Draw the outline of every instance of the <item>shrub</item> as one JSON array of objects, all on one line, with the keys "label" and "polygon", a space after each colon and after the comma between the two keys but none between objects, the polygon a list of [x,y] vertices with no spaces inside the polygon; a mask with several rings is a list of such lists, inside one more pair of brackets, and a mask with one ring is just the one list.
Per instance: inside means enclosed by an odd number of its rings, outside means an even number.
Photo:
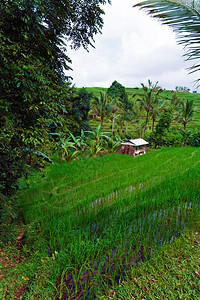
[{"label": "shrub", "polygon": [[21,177],[25,170],[25,163],[23,159],[23,155],[18,150],[14,148],[14,149],[9,145],[0,144],[0,172],[1,176],[0,187],[0,193],[1,193],[6,196],[9,196],[13,193],[11,192],[17,189],[17,180]]},{"label": "shrub", "polygon": [[200,130],[199,130],[195,132],[190,134],[187,142],[188,145],[199,147],[200,145]]}]

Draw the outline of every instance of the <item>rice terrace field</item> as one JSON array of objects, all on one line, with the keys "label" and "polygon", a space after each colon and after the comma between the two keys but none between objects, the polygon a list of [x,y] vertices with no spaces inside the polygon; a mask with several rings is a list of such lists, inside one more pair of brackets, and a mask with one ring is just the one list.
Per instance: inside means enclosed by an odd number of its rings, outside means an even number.
[{"label": "rice terrace field", "polygon": [[[100,0],[44,1],[1,0],[0,5],[0,105],[1,109],[0,120],[0,300],[180,300],[200,300],[200,103],[199,72],[200,1],[147,1],[136,4],[123,1]],[[136,9],[141,9],[161,22],[157,31]],[[181,49],[176,52],[174,38],[183,49],[183,59],[178,59]],[[168,31],[160,32],[162,24],[170,27],[175,35]],[[187,60],[187,70],[193,76],[188,78],[182,60]],[[96,39],[101,33],[103,38]]]},{"label": "rice terrace field", "polygon": [[95,158],[86,157],[80,161],[74,161],[69,164],[54,157],[54,165],[48,166],[42,171],[32,176],[28,182],[23,181],[18,196],[18,205],[23,208],[24,224],[19,226],[24,235],[20,252],[10,245],[10,251],[0,253],[1,261],[7,262],[7,269],[2,271],[0,279],[0,291],[1,299],[200,299],[199,283],[200,271],[198,230],[200,225],[198,218],[200,207],[200,149],[193,147],[155,149],[146,154],[135,158],[131,156],[118,154],[106,155]]},{"label": "rice terrace field", "polygon": [[[174,31],[178,44],[183,46],[183,59],[187,60],[189,74],[200,70],[199,58],[200,12],[199,1],[147,1],[136,4],[110,0],[42,1],[1,0],[0,5],[0,38],[1,42],[0,63],[0,230],[0,300],[191,300],[200,300],[200,99],[198,75],[187,79],[182,71],[185,67],[178,57],[181,49],[176,52],[172,34],[166,31],[158,41],[160,29],[153,29],[147,19],[142,19],[137,11],[132,15],[130,9],[141,8]],[[156,76],[167,88],[174,86],[174,90],[166,90],[158,81],[154,82],[147,78]],[[128,85],[132,82],[132,88],[125,88],[117,79]],[[80,57],[73,51],[79,48],[87,52],[80,52]],[[103,34],[104,38],[96,41],[96,34]],[[104,32],[104,14],[108,15]],[[93,86],[108,84],[112,85],[103,88]],[[117,7],[111,10],[107,8],[112,3]],[[190,90],[187,86],[193,86],[194,90]],[[89,51],[96,47],[96,52]],[[147,31],[142,31],[148,25]],[[79,87],[83,84],[89,87]]]},{"label": "rice terrace field", "polygon": [[[176,92],[177,96],[181,99],[188,100],[194,100],[194,105],[197,109],[194,113],[194,120],[193,120],[189,123],[188,124],[188,130],[190,129],[191,130],[200,129],[200,94],[196,93],[186,92]],[[135,88],[126,88],[126,92],[130,100],[133,101],[134,97],[141,94],[142,89],[137,87]],[[162,97],[166,103],[171,102],[168,100],[172,99],[174,91],[170,90],[163,90],[160,95],[161,99]],[[93,93],[94,96],[99,97],[100,92],[106,92],[108,88],[94,87],[90,87],[86,89],[88,90],[86,91]],[[133,131],[134,132],[135,130],[139,125],[134,122],[135,121],[130,121],[128,130],[131,132]],[[104,131],[106,131],[106,132],[111,130],[111,125],[106,119],[103,126]],[[91,126],[95,129],[97,125],[98,127],[99,121],[94,119],[90,121]],[[141,119],[144,119],[144,115],[143,118]]]}]

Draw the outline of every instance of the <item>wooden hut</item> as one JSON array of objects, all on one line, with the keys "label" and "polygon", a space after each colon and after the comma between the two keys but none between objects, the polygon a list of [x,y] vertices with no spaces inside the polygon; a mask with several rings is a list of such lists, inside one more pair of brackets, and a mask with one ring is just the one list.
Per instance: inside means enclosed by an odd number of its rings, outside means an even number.
[{"label": "wooden hut", "polygon": [[146,154],[146,147],[149,143],[144,140],[145,139],[140,138],[138,139],[132,139],[125,141],[121,143],[121,151],[119,151],[123,154],[127,154],[135,156]]}]

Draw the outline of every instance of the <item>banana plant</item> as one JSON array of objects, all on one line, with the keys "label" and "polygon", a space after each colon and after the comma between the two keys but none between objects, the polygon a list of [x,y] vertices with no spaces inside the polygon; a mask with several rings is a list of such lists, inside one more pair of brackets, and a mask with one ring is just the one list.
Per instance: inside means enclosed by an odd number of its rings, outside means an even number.
[{"label": "banana plant", "polygon": [[95,139],[97,145],[98,144],[102,144],[103,139],[106,138],[107,138],[107,134],[109,134],[109,132],[102,132],[101,129],[101,125],[99,125],[95,130],[89,131],[85,131],[88,133]]},{"label": "banana plant", "polygon": [[93,157],[95,158],[100,152],[101,151],[103,150],[102,146],[98,143],[97,143],[93,140],[91,140],[88,148]]},{"label": "banana plant", "polygon": [[87,144],[86,143],[86,138],[85,134],[83,130],[81,130],[81,135],[76,137],[75,137],[71,132],[70,135],[73,141],[75,146],[79,151],[84,152],[86,148]]},{"label": "banana plant", "polygon": [[180,134],[182,135],[182,147],[186,146],[188,141],[190,137],[191,132],[189,131],[191,130],[187,131],[184,129],[185,130],[180,130]]},{"label": "banana plant", "polygon": [[71,142],[71,137],[70,137],[66,139],[61,139],[61,145],[63,149],[62,156],[62,160],[67,160],[68,163],[71,162],[72,158],[73,160],[79,152],[76,147],[75,143],[73,142]]},{"label": "banana plant", "polygon": [[116,148],[120,146],[122,140],[121,139],[119,136],[116,136],[114,140],[112,137],[107,137],[106,140],[106,148],[109,154],[112,154],[115,150]]}]

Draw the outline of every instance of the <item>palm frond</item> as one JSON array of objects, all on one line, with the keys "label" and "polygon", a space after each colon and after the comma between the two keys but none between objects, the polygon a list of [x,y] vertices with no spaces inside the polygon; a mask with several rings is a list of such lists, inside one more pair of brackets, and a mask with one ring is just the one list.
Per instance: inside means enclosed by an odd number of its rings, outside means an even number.
[{"label": "palm frond", "polygon": [[[186,52],[184,55],[187,60],[198,59],[200,58],[200,2],[196,0],[185,0],[181,1],[169,0],[147,0],[134,5],[134,7],[139,7],[147,11],[150,16],[157,18],[163,23],[171,27],[176,34],[177,39],[179,44],[185,45]],[[199,71],[200,67],[200,63],[198,62],[189,68],[190,69],[190,73],[194,72]]]}]

